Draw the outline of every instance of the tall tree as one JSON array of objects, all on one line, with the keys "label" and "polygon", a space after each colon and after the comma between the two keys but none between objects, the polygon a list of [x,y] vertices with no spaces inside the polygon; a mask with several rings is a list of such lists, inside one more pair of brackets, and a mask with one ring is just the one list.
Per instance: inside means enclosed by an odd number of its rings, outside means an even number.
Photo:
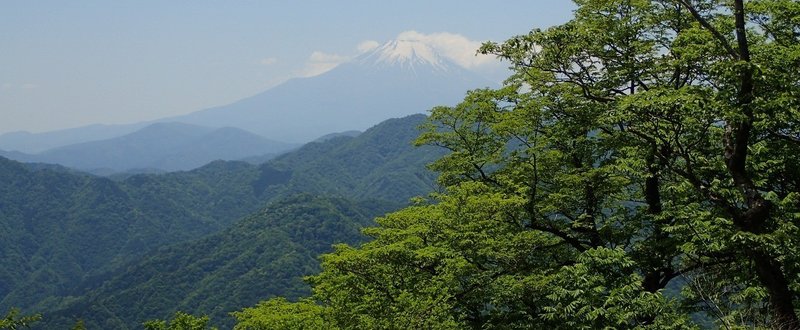
[{"label": "tall tree", "polygon": [[[513,61],[518,73],[511,80],[529,84],[533,93],[564,88],[602,113],[603,118],[593,124],[598,132],[623,143],[612,148],[615,152],[632,151],[619,159],[639,164],[647,175],[642,185],[649,212],[660,218],[651,229],[656,247],[667,247],[667,253],[682,258],[678,269],[670,259],[662,257],[655,276],[643,269],[647,290],[677,274],[708,271],[721,264],[736,271],[721,275],[715,284],[733,287],[732,306],[766,294],[769,303],[761,305],[771,314],[770,324],[782,328],[800,328],[796,314],[797,248],[798,201],[797,168],[798,136],[798,112],[800,4],[792,1],[699,1],[681,0],[659,1],[612,0],[604,1],[581,1],[574,20],[560,27],[515,38],[501,45],[485,45],[484,50]],[[667,242],[677,243],[677,252]]]}]

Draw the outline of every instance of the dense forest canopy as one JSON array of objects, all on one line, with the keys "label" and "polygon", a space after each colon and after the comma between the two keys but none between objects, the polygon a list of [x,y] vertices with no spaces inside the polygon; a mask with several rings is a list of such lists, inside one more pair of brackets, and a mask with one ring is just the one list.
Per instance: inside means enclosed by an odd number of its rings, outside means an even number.
[{"label": "dense forest canopy", "polygon": [[276,298],[235,313],[239,329],[282,328],[472,328],[499,329],[534,328],[693,328],[710,325],[727,329],[740,327],[800,329],[796,310],[800,307],[800,93],[800,3],[793,0],[576,0],[578,8],[569,23],[484,45],[480,51],[508,60],[514,71],[502,88],[471,91],[459,106],[434,108],[417,143],[444,147],[450,152],[432,164],[445,191],[377,221],[379,226],[364,231],[372,240],[358,247],[338,245],[335,252],[322,257],[322,273],[311,278],[313,296],[295,303]]}]

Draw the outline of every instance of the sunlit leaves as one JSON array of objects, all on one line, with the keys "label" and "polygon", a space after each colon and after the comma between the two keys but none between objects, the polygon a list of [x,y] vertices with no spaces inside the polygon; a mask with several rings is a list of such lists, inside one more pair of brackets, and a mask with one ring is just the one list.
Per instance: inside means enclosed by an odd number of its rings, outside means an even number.
[{"label": "sunlit leaves", "polygon": [[312,301],[305,300],[292,303],[282,298],[275,298],[270,300],[262,302],[257,305],[231,314],[236,318],[237,323],[234,329],[241,330],[270,329],[284,329],[288,330],[307,329],[329,329],[333,330],[338,328],[326,319],[327,313],[326,308],[316,304]]},{"label": "sunlit leaves", "polygon": [[0,318],[0,329],[14,330],[26,328],[30,328],[30,326],[40,320],[41,320],[42,316],[41,314],[27,315],[19,316],[20,312],[19,309],[13,308],[8,311],[8,313],[2,318]]},{"label": "sunlit leaves", "polygon": [[198,317],[182,312],[176,312],[172,319],[168,320],[151,320],[144,323],[143,325],[145,330],[216,330],[216,328],[209,326],[209,317],[205,316]]}]

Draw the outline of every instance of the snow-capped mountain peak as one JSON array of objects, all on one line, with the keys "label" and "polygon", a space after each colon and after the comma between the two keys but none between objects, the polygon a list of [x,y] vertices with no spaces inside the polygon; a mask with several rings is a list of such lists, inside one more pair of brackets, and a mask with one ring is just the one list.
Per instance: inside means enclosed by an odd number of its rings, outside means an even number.
[{"label": "snow-capped mountain peak", "polygon": [[414,69],[419,66],[427,66],[439,71],[448,71],[453,64],[439,55],[434,48],[422,41],[407,39],[399,39],[387,42],[373,50],[358,57],[357,61],[363,64],[397,66],[407,69]]}]

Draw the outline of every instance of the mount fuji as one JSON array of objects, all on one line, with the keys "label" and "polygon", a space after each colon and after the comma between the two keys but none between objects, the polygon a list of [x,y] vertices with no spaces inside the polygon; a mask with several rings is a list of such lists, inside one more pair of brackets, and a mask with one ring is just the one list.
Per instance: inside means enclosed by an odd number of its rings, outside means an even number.
[{"label": "mount fuji", "polygon": [[[317,76],[293,79],[251,97],[223,106],[202,110],[185,115],[126,125],[94,125],[71,129],[42,133],[9,133],[0,135],[0,154],[20,161],[54,162],[62,165],[80,168],[107,168],[126,171],[132,165],[158,168],[162,170],[187,169],[198,164],[196,160],[233,159],[229,150],[237,150],[236,157],[244,158],[285,151],[286,146],[309,142],[332,133],[362,131],[387,119],[425,112],[437,105],[453,105],[461,101],[469,89],[492,87],[496,84],[438,54],[435,49],[422,40],[393,40]],[[201,158],[190,152],[177,153],[166,147],[183,140],[185,127],[203,127],[207,129],[238,129],[242,139],[203,140],[202,144],[214,145],[213,150],[196,146],[192,150],[205,150]],[[157,130],[147,128],[154,124],[162,124],[162,130],[176,130],[171,134],[154,134]],[[132,162],[119,155],[135,155],[148,163]],[[163,161],[177,158],[194,161],[178,166],[174,161]],[[258,148],[241,147],[258,144]],[[224,135],[208,135],[219,139]]]},{"label": "mount fuji", "polygon": [[351,130],[363,130],[377,123],[387,119],[425,112],[437,105],[453,105],[462,99],[468,90],[492,86],[495,84],[441,56],[430,46],[419,40],[393,40],[317,76],[305,78],[296,78],[256,95],[231,104],[199,111],[182,116],[167,118],[163,120],[211,127],[226,126],[240,128],[274,140],[298,143],[308,142],[325,134]]}]

